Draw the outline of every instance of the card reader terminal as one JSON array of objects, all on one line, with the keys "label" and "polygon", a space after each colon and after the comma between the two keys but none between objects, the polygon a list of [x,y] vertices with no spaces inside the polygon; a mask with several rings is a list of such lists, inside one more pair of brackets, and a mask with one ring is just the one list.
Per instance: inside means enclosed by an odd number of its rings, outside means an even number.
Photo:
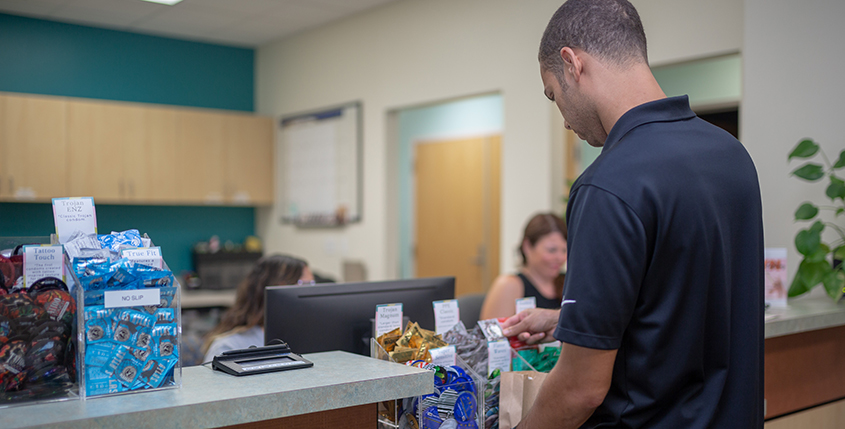
[{"label": "card reader terminal", "polygon": [[292,352],[286,343],[282,342],[281,344],[226,351],[214,357],[212,363],[213,369],[218,370],[237,376],[248,375],[295,369],[312,367],[313,363]]}]

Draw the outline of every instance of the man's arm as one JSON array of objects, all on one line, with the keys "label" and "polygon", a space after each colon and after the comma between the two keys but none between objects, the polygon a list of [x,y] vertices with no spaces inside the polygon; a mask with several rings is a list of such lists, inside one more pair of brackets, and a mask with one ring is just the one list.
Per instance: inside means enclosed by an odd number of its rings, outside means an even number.
[{"label": "man's arm", "polygon": [[617,350],[602,350],[586,348],[562,342],[559,361],[545,379],[529,413],[518,425],[518,429],[557,428],[577,428],[585,422],[603,401],[609,389]]}]

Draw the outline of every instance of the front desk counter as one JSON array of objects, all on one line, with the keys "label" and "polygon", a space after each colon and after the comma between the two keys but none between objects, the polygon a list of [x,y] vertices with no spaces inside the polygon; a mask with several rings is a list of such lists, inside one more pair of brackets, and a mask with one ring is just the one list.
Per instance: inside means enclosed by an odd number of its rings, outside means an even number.
[{"label": "front desk counter", "polygon": [[182,388],[71,401],[36,404],[0,409],[0,427],[7,429],[38,427],[63,428],[207,428],[237,425],[242,428],[376,428],[377,402],[433,393],[433,385],[429,371],[338,351],[302,355],[315,364],[310,368],[239,377],[212,370],[208,365],[183,368]]},{"label": "front desk counter", "polygon": [[790,300],[788,308],[772,308],[766,311],[765,336],[765,407],[766,429],[812,428],[817,429],[845,427],[845,334],[845,303],[835,304],[820,286],[810,293]]}]

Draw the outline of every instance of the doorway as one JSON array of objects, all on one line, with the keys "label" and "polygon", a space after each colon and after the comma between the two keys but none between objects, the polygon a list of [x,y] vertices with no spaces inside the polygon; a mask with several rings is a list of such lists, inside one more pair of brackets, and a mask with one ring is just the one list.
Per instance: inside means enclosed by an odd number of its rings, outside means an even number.
[{"label": "doorway", "polygon": [[418,277],[451,276],[456,277],[455,296],[486,291],[499,270],[500,192],[500,170],[501,136],[494,135],[484,137],[418,142],[415,147],[416,217],[415,241],[416,245],[416,272]]},{"label": "doorway", "polygon": [[[430,206],[428,202],[418,202],[418,168],[417,157],[445,160],[436,162],[423,161],[439,178],[439,162],[450,162],[454,155],[448,153],[451,148],[447,143],[457,143],[463,146],[459,142],[480,139],[485,143],[476,143],[476,149],[481,148],[489,155],[500,152],[503,115],[502,95],[498,94],[481,95],[397,109],[388,113],[388,132],[397,140],[388,149],[389,165],[389,176],[397,179],[388,182],[389,238],[389,263],[395,267],[397,277],[410,278],[438,275],[457,275],[452,268],[426,269],[426,261],[421,268],[416,259],[421,251],[425,255],[430,244],[425,242],[419,247],[417,223],[420,216],[424,216],[435,225],[443,220],[437,220],[446,209],[423,209],[420,205]],[[478,199],[487,194],[486,205],[495,204],[496,208],[476,209],[476,213],[486,213],[488,220],[476,215],[474,223],[483,227],[483,240],[477,241],[473,238],[473,253],[470,262],[483,262],[490,270],[480,270],[485,275],[473,285],[465,288],[459,279],[455,295],[465,294],[469,291],[486,291],[498,270],[498,252],[490,252],[498,246],[499,193],[497,184],[496,190],[476,190]],[[491,159],[475,152],[475,161],[485,165],[499,177],[499,155]],[[485,253],[494,257],[478,257],[478,245],[483,245]],[[479,179],[486,187],[489,178],[485,176]],[[434,146],[418,151],[417,146]],[[424,185],[435,180],[423,178]],[[434,235],[443,226],[434,226]],[[457,183],[456,193],[465,183]],[[467,263],[467,270],[478,267]],[[463,239],[463,232],[458,236],[451,240]],[[489,143],[491,137],[499,143]],[[442,267],[442,263],[433,263]]]}]

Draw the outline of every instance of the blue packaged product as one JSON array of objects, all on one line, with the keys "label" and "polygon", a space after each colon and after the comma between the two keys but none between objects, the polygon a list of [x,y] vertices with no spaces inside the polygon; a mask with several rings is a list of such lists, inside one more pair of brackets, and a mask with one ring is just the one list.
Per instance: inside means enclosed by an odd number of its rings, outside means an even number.
[{"label": "blue packaged product", "polygon": [[113,323],[109,312],[103,309],[92,311],[86,311],[86,317],[85,330],[87,342],[90,344],[110,340],[113,336]]},{"label": "blue packaged product", "polygon": [[141,284],[137,276],[135,275],[134,264],[127,259],[121,259],[111,266],[113,274],[107,283],[108,289],[117,289],[122,290],[139,289]]},{"label": "blue packaged product", "polygon": [[178,361],[178,358],[150,358],[144,365],[141,371],[139,379],[150,387],[155,388],[162,386],[164,382],[172,379],[172,371]]},{"label": "blue packaged product", "polygon": [[158,308],[155,312],[156,321],[155,324],[158,325],[167,324],[176,322],[176,313],[175,309],[169,308]]},{"label": "blue packaged product", "polygon": [[157,347],[154,347],[153,352],[155,357],[162,357],[173,358],[178,357],[179,353],[178,348],[178,329],[176,324],[165,324],[153,326],[152,335],[154,343]]},{"label": "blue packaged product", "polygon": [[104,367],[110,359],[119,345],[110,341],[104,341],[97,343],[88,345],[85,354],[85,365],[89,367]]},{"label": "blue packaged product", "polygon": [[175,297],[176,297],[177,289],[176,287],[164,287],[160,289],[160,308],[176,308],[177,303]]},{"label": "blue packaged product", "polygon": [[460,422],[467,422],[475,419],[477,410],[477,400],[472,392],[465,391],[460,393],[454,406],[454,417]]},{"label": "blue packaged product", "polygon": [[425,410],[422,416],[421,422],[421,429],[439,429],[443,421],[440,416],[436,407],[433,406],[426,409]]},{"label": "blue packaged product", "polygon": [[136,229],[132,229],[120,232],[113,232],[110,234],[102,235],[98,235],[98,239],[103,248],[106,248],[114,252],[118,252],[121,246],[136,247],[141,247],[142,243],[139,231]]},{"label": "blue packaged product", "polygon": [[86,393],[91,396],[101,395],[126,391],[127,389],[121,385],[118,381],[105,372],[104,368],[91,366],[86,368]]}]

